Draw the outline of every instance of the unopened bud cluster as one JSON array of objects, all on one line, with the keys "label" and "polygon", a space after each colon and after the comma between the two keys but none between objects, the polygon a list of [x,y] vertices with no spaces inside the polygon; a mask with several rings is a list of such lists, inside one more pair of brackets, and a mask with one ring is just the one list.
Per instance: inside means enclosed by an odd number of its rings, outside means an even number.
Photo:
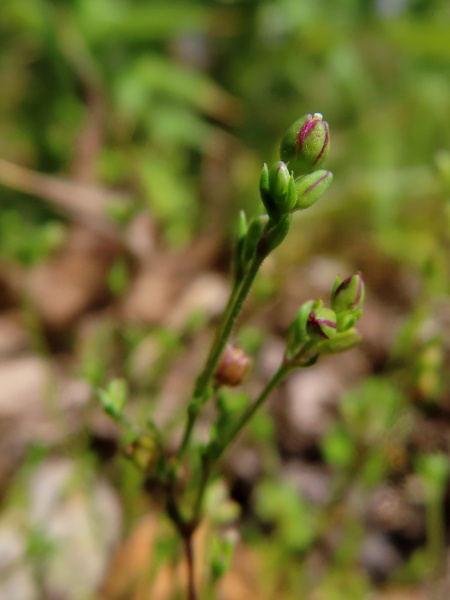
[{"label": "unopened bud cluster", "polygon": [[298,366],[309,366],[322,354],[329,354],[343,351],[357,344],[361,340],[360,335],[354,327],[357,320],[361,317],[365,291],[363,279],[359,272],[344,280],[337,278],[331,291],[331,308],[325,307],[322,301],[309,301],[303,304],[298,311],[295,319],[289,327],[286,348],[286,360]]},{"label": "unopened bud cluster", "polygon": [[281,160],[273,164],[270,169],[265,163],[260,180],[260,191],[262,200],[269,216],[273,221],[277,221],[287,214],[310,207],[320,198],[332,182],[333,176],[331,172],[318,168],[323,165],[329,151],[329,133],[328,124],[318,112],[313,115],[305,115],[294,123],[288,130],[282,140],[280,148],[280,156]]}]

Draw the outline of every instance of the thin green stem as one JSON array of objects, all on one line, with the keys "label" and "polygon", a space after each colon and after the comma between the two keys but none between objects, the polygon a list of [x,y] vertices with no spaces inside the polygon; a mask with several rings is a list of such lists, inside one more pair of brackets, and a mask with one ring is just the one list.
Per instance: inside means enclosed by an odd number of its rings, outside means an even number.
[{"label": "thin green stem", "polygon": [[225,313],[225,317],[219,330],[204,369],[197,380],[194,393],[194,398],[203,398],[218,366],[219,361],[225,346],[229,338],[234,325],[242,309],[244,301],[248,295],[256,275],[263,261],[262,257],[256,254],[240,286],[231,297],[231,302],[229,308]]},{"label": "thin green stem", "polygon": [[198,378],[195,387],[193,397],[188,409],[188,415],[185,429],[181,444],[178,453],[178,459],[182,457],[188,447],[194,426],[201,408],[207,399],[207,391],[216,370],[226,344],[230,336],[235,323],[242,309],[245,300],[249,293],[256,275],[263,261],[264,257],[255,255],[245,276],[240,285],[238,282],[234,285],[224,316],[221,327],[219,329],[210,351],[209,356],[203,371]]},{"label": "thin green stem", "polygon": [[203,500],[209,479],[216,463],[226,449],[235,439],[243,428],[248,422],[274,389],[294,367],[290,364],[284,361],[255,401],[243,414],[235,426],[227,436],[225,443],[215,451],[213,455],[204,458],[202,465],[200,482],[198,488],[196,500],[193,513],[193,521],[197,522],[200,518]]},{"label": "thin green stem", "polygon": [[[195,424],[201,404],[194,396],[188,408],[188,414],[185,429],[178,453],[178,458],[182,457],[189,443],[193,428]],[[242,283],[242,279],[236,279],[235,281],[222,318],[224,322],[228,319],[233,309],[237,294]],[[212,347],[210,351],[211,356],[213,349],[218,342],[219,338],[219,334],[216,334]]]},{"label": "thin green stem", "polygon": [[195,402],[195,397],[190,403],[188,408],[188,412],[185,429],[183,435],[182,441],[179,448],[177,456],[180,460],[188,447],[194,426],[201,406],[199,402]]},{"label": "thin green stem", "polygon": [[264,388],[256,400],[244,412],[238,421],[227,436],[226,442],[222,445],[214,455],[214,459],[218,460],[223,453],[234,441],[244,427],[249,421],[275,388],[289,373],[297,367],[285,361],[284,360],[278,369]]},{"label": "thin green stem", "polygon": [[197,594],[195,578],[195,567],[193,541],[193,536],[197,527],[197,523],[185,519],[181,513],[176,499],[174,487],[172,482],[167,491],[167,495],[166,512],[173,523],[184,543],[184,548],[186,560],[187,574],[187,600],[197,600]]}]

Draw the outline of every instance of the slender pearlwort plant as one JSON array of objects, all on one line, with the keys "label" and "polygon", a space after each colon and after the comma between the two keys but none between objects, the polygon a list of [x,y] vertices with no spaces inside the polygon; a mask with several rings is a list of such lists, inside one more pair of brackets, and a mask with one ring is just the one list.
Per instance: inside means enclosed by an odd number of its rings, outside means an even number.
[{"label": "slender pearlwort plant", "polygon": [[319,113],[304,115],[289,128],[281,142],[279,161],[270,166],[264,165],[260,180],[260,194],[267,213],[253,218],[248,222],[244,213],[240,215],[234,258],[233,281],[229,299],[203,369],[196,379],[187,409],[182,438],[176,455],[169,456],[163,434],[154,424],[148,424],[144,433],[129,422],[124,414],[127,392],[123,380],[112,381],[108,389],[100,392],[104,410],[113,418],[134,433],[134,441],[128,448],[128,454],[143,471],[159,481],[166,497],[166,511],[183,541],[188,571],[187,599],[195,600],[199,597],[194,574],[193,536],[202,520],[205,492],[222,456],[276,387],[294,370],[313,366],[320,356],[346,350],[361,341],[355,325],[362,313],[364,286],[361,274],[357,273],[343,280],[337,279],[331,291],[331,306],[326,308],[321,300],[311,300],[301,306],[287,331],[284,355],[279,366],[261,392],[239,414],[217,410],[216,420],[212,423],[209,441],[201,444],[195,440],[196,424],[206,405],[215,399],[220,387],[240,385],[249,370],[250,360],[244,352],[230,343],[230,336],[262,263],[283,241],[289,232],[293,212],[310,208],[322,195],[332,182],[333,174],[322,168],[329,152],[330,145],[328,124]]}]

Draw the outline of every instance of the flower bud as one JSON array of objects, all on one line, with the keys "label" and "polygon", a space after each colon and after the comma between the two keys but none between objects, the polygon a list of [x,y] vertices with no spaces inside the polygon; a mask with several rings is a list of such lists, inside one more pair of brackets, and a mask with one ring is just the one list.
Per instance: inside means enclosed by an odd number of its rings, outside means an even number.
[{"label": "flower bud", "polygon": [[216,382],[221,385],[230,386],[235,386],[240,385],[248,374],[251,366],[251,360],[242,349],[227,343],[214,376]]},{"label": "flower bud", "polygon": [[365,295],[365,288],[362,275],[358,272],[342,281],[338,277],[333,287],[331,295],[331,305],[334,311],[337,313],[358,309],[362,307]]},{"label": "flower bud", "polygon": [[326,308],[319,307],[310,311],[306,325],[307,332],[311,339],[318,341],[328,340],[335,336],[337,332],[336,314],[333,310]]},{"label": "flower bud", "polygon": [[294,210],[302,210],[310,207],[323,195],[330,185],[333,179],[333,175],[330,171],[322,170],[318,170],[299,178],[295,182],[296,194],[297,198]]},{"label": "flower bud", "polygon": [[268,213],[274,220],[278,220],[282,216],[292,210],[296,202],[296,192],[293,178],[284,162],[280,161],[271,166],[270,171],[265,163],[260,180],[260,194],[265,207]]},{"label": "flower bud", "polygon": [[296,121],[287,131],[282,140],[280,147],[280,156],[281,160],[288,164],[290,170],[297,176],[308,173],[315,169],[319,168],[325,160],[329,151],[329,134],[328,125],[319,112],[313,115],[309,114],[305,115]]}]

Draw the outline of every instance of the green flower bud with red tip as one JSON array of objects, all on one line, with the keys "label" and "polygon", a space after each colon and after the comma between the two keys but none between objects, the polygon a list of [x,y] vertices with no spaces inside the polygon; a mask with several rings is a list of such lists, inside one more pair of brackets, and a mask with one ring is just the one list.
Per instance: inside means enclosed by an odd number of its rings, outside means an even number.
[{"label": "green flower bud with red tip", "polygon": [[288,166],[295,176],[306,174],[319,168],[324,163],[329,151],[329,132],[328,125],[319,112],[313,115],[309,114],[305,115],[296,121],[287,131],[282,140],[280,147],[280,157]]},{"label": "green flower bud with red tip", "polygon": [[362,275],[358,272],[342,281],[340,278],[337,278],[333,287],[331,295],[331,305],[334,311],[337,313],[348,311],[353,311],[362,307],[365,295],[365,288]]},{"label": "green flower bud with red tip", "polygon": [[311,310],[308,316],[306,327],[307,332],[311,339],[318,342],[331,339],[337,334],[337,326],[336,315],[334,311],[327,308],[319,307]]},{"label": "green flower bud with red tip", "polygon": [[294,210],[303,210],[313,205],[324,193],[330,185],[333,179],[333,175],[330,171],[322,170],[318,170],[295,180],[295,186],[297,198]]},{"label": "green flower bud with red tip", "polygon": [[269,171],[267,164],[264,165],[260,180],[260,194],[265,207],[270,217],[274,220],[278,220],[284,215],[291,212],[296,202],[296,194],[294,180],[285,163],[280,161],[272,166]]}]

